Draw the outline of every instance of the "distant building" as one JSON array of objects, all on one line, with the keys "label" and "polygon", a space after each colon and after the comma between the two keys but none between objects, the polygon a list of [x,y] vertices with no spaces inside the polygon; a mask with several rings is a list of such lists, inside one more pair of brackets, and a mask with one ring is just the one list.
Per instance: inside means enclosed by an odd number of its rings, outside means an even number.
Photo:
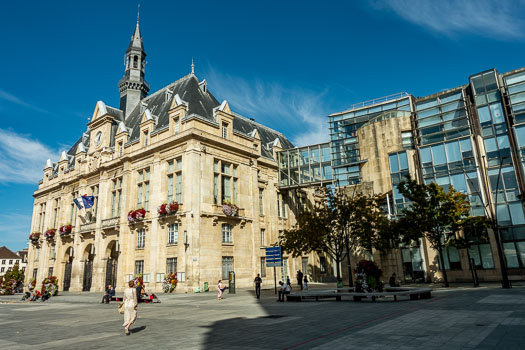
[{"label": "distant building", "polygon": [[21,260],[20,265],[20,269],[25,272],[27,264],[28,258],[28,248],[26,248],[20,251],[17,251],[16,255],[20,256]]},{"label": "distant building", "polygon": [[[46,161],[43,178],[34,194],[31,242],[28,255],[27,278],[34,277],[39,282],[50,274],[58,277],[60,290],[81,291],[101,291],[110,283],[122,290],[130,279],[141,274],[146,284],[146,290],[161,291],[164,278],[169,272],[178,274],[178,291],[191,291],[207,282],[213,288],[219,279],[228,279],[230,271],[235,271],[237,287],[251,287],[256,273],[273,281],[273,269],[266,269],[264,248],[277,242],[279,233],[294,224],[295,201],[289,194],[278,190],[278,176],[277,151],[294,146],[283,134],[233,112],[226,100],[219,102],[208,89],[206,80],[199,80],[192,69],[189,74],[148,96],[149,86],[145,80],[145,53],[138,22],[127,50],[124,77],[119,81],[120,109],[110,107],[101,101],[97,102],[88,128],[70,150],[62,153],[58,162]],[[320,263],[311,256],[304,255],[277,270],[278,279],[295,276],[295,270]],[[72,200],[85,194],[94,196],[93,208],[79,210]],[[131,221],[128,213],[142,208],[147,212],[143,220]],[[166,214],[159,206],[177,201],[178,210]]]},{"label": "distant building", "polygon": [[[330,142],[324,144],[279,151],[279,191],[331,184],[385,195],[385,209],[390,216],[398,216],[407,203],[395,186],[408,174],[422,183],[435,182],[445,188],[452,184],[455,189],[468,195],[472,216],[486,215],[499,221],[504,258],[511,279],[525,279],[525,219],[523,207],[525,199],[525,68],[500,74],[494,69],[471,75],[468,84],[427,96],[415,98],[406,92],[356,104],[349,109],[329,116]],[[436,281],[442,278],[442,268],[449,270],[448,276],[451,281],[471,281],[468,255],[473,260],[480,280],[491,281],[501,280],[501,268],[494,231],[488,230],[488,241],[473,245],[469,251],[448,247],[444,251],[445,266],[439,265],[436,252],[424,241],[411,247],[399,247],[386,255],[376,256],[385,271],[394,271],[408,280],[423,278]]]},{"label": "distant building", "polygon": [[16,254],[3,245],[1,248],[0,246],[0,276],[4,276],[6,272],[12,270],[14,266],[18,264],[20,268],[20,265],[22,260],[21,257]]}]

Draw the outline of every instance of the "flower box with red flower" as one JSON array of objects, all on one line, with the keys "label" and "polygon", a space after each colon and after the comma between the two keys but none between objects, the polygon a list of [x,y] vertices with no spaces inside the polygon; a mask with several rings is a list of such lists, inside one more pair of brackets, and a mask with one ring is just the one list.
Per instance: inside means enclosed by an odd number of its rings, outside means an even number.
[{"label": "flower box with red flower", "polygon": [[68,224],[64,225],[59,228],[59,232],[60,236],[64,236],[70,234],[72,231],[72,226],[71,224]]},{"label": "flower box with red flower", "polygon": [[165,278],[163,282],[163,291],[166,293],[170,293],[174,291],[178,282],[177,275],[176,273],[169,273]]},{"label": "flower box with red flower", "polygon": [[56,229],[52,228],[53,229],[49,229],[45,231],[44,235],[47,240],[51,240],[55,237],[56,231]]},{"label": "flower box with red flower", "polygon": [[222,206],[222,210],[225,215],[230,216],[238,216],[239,212],[239,208],[234,204],[233,204],[228,201],[224,201]]},{"label": "flower box with red flower", "polygon": [[177,212],[179,208],[179,203],[176,201],[171,201],[173,202],[165,203],[161,204],[157,209],[157,211],[160,216],[173,214]]},{"label": "flower box with red flower", "polygon": [[34,232],[29,235],[29,238],[33,243],[38,242],[39,239],[41,234],[40,232]]},{"label": "flower box with red flower", "polygon": [[130,211],[128,214],[127,219],[128,219],[128,223],[132,224],[138,222],[143,221],[145,217],[146,213],[146,210],[142,208],[139,209]]}]

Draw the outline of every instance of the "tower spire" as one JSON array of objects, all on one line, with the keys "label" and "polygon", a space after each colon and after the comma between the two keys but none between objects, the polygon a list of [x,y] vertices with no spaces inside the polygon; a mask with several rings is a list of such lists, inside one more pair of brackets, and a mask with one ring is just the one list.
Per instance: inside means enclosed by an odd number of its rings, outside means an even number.
[{"label": "tower spire", "polygon": [[146,97],[149,91],[149,85],[145,80],[146,52],[145,52],[140,31],[139,23],[140,17],[140,5],[139,3],[137,14],[137,23],[126,52],[126,57],[125,76],[119,81],[120,99],[120,108],[125,114],[126,119],[139,103],[142,99]]},{"label": "tower spire", "polygon": [[191,72],[191,74],[194,74],[194,61],[192,56]]}]

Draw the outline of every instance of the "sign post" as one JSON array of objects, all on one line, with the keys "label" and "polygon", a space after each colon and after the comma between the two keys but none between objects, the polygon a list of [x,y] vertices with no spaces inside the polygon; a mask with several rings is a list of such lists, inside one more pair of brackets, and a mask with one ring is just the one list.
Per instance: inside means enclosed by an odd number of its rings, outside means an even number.
[{"label": "sign post", "polygon": [[276,267],[281,267],[282,265],[282,259],[281,248],[282,247],[279,246],[275,247],[267,247],[266,250],[266,267],[273,267],[274,269],[274,288],[275,294],[277,294],[276,277]]}]

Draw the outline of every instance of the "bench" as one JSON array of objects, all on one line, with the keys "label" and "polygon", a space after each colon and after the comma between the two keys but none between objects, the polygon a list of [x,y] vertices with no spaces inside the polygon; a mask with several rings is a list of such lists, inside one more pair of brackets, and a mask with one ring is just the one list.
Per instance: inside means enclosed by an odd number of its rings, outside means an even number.
[{"label": "bench", "polygon": [[341,288],[325,290],[307,291],[291,293],[285,296],[287,301],[300,301],[311,298],[317,301],[322,298],[334,298],[338,301],[342,301],[342,297],[352,297],[353,301],[361,301],[365,298],[370,298],[375,302],[377,298],[393,297],[394,301],[397,301],[398,296],[408,296],[410,300],[427,299],[431,298],[431,293],[432,289],[428,288],[395,287],[388,287],[382,292],[363,293],[355,292],[353,288]]}]

